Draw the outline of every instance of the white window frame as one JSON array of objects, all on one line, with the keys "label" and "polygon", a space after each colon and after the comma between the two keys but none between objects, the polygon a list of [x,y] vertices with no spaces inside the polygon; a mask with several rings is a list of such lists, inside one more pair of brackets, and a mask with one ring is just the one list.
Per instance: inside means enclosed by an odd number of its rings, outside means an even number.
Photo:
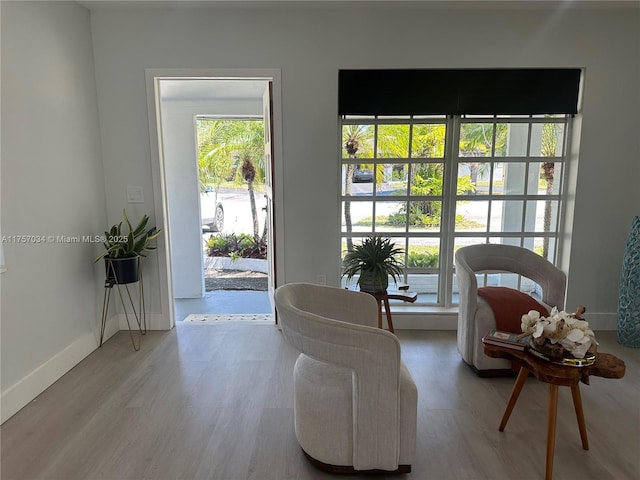
[{"label": "white window frame", "polygon": [[[440,238],[440,259],[438,268],[406,268],[403,282],[411,286],[409,275],[438,273],[437,297],[435,301],[425,301],[425,295],[418,295],[418,301],[406,308],[435,307],[451,308],[457,305],[453,254],[455,249],[466,243],[509,243],[534,250],[534,244],[547,236],[550,244],[547,260],[557,264],[562,230],[562,220],[564,209],[564,195],[567,171],[572,120],[570,115],[501,115],[443,116],[340,116],[339,121],[339,165],[341,186],[339,208],[339,259],[342,258],[345,238],[351,237],[356,242],[368,233],[391,237],[403,249],[408,248],[408,239],[421,237]],[[410,166],[431,163],[444,163],[441,224],[439,232],[422,232],[410,231],[407,223],[403,232],[395,231],[388,233],[376,230],[376,208],[380,202],[374,193],[366,196],[345,196],[343,192],[344,182],[344,165],[361,163],[384,164],[405,164]],[[525,166],[524,189],[529,181],[538,181],[528,178],[533,166],[551,158],[556,165],[553,194],[528,193],[526,190],[518,194],[496,194],[492,192],[478,196],[457,195],[457,184],[459,165],[469,163],[468,158],[459,155],[460,126],[467,123],[494,123],[491,154],[477,158],[479,163],[489,163],[492,172],[501,163],[503,168],[510,164]],[[379,125],[400,124],[414,125],[426,123],[431,124],[442,123],[446,124],[444,158],[412,158],[410,150],[406,158],[377,158],[377,133]],[[342,134],[344,125],[375,125],[373,158],[350,158],[343,155]],[[528,124],[525,154],[516,156],[495,156],[495,124]],[[563,124],[562,149],[554,158],[531,154],[534,125],[546,123]],[[461,202],[479,202],[488,202],[489,210],[485,231],[455,231],[456,206]],[[345,201],[356,202],[372,202],[373,219],[370,232],[345,232],[343,226],[343,205]],[[503,201],[522,202],[520,231],[491,231],[490,208]],[[531,218],[527,219],[527,202],[541,202],[548,200],[555,202],[554,220],[548,233],[530,228]],[[434,200],[434,197],[410,196],[410,180],[407,180],[407,193],[393,198],[398,201]],[[530,291],[531,285],[523,285],[523,278],[507,279],[510,286]],[[479,285],[491,283],[488,275],[479,276]],[[348,282],[342,277],[342,285],[354,284],[356,278]],[[490,189],[493,185],[493,175],[490,175]],[[511,215],[508,220],[513,221],[518,219]],[[410,127],[409,146],[412,141]]]}]

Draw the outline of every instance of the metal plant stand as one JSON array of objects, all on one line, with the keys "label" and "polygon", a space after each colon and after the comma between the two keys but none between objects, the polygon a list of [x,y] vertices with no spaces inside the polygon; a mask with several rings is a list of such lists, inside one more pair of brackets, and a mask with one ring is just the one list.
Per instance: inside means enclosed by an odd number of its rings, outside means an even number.
[{"label": "metal plant stand", "polygon": [[[107,260],[106,266],[107,274],[107,278],[105,281],[105,286],[100,334],[100,348],[103,343],[111,294],[114,286],[116,287],[118,294],[126,319],[133,348],[137,351],[140,349],[142,335],[145,335],[147,331],[147,325],[142,272],[139,256],[137,259],[138,274],[136,282],[124,283],[119,283],[113,261]],[[129,285],[137,283],[139,297],[137,310]],[[130,314],[135,320],[139,334],[134,334],[134,329],[132,329],[132,318],[130,321]],[[126,298],[123,294],[123,289],[126,293]],[[130,307],[131,312],[129,312],[127,307]],[[128,304],[124,299],[128,299]]]}]

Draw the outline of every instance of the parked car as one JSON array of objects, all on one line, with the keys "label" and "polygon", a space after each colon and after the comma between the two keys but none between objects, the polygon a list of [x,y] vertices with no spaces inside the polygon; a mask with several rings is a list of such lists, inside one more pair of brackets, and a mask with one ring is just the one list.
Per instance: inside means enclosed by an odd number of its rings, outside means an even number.
[{"label": "parked car", "polygon": [[[213,208],[213,202],[216,196],[210,196],[209,194],[214,192],[214,188],[210,186],[206,186],[204,190],[204,195],[201,196],[201,205],[203,217],[202,220],[202,227],[203,233],[218,232],[222,232],[224,225],[224,209],[221,202],[217,202],[214,211]],[[208,217],[205,215],[214,215]]]},{"label": "parked car", "polygon": [[371,170],[366,169],[356,168],[356,169],[353,175],[353,183],[369,183],[373,182],[373,174]]},{"label": "parked car", "polygon": [[224,227],[224,209],[221,203],[219,201],[216,206],[215,213],[215,217],[208,217],[202,219],[202,227],[203,233],[216,232],[222,232]]}]

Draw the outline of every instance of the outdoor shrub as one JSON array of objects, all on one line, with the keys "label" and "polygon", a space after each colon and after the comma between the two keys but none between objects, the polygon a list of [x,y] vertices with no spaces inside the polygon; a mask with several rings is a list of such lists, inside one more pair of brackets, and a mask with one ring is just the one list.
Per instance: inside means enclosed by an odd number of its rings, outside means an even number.
[{"label": "outdoor shrub", "polygon": [[414,252],[410,252],[408,256],[407,267],[428,268],[436,268],[438,265],[439,256],[437,252],[432,253],[430,252],[418,253]]},{"label": "outdoor shrub", "polygon": [[265,259],[267,256],[267,244],[266,240],[260,237],[256,238],[251,237],[251,245],[249,249],[245,252],[245,256],[251,258],[256,258]]},{"label": "outdoor shrub", "polygon": [[227,235],[220,234],[216,236],[211,236],[206,244],[209,256],[227,256],[233,258],[255,258],[262,259],[266,258],[267,250],[267,244],[262,238],[254,239],[253,235],[245,234],[236,235],[232,233]]},{"label": "outdoor shrub", "polygon": [[237,245],[238,243],[238,250],[241,252],[245,250],[251,250],[252,247],[254,242],[253,243],[253,238],[251,235],[245,234],[241,234],[239,235]]},{"label": "outdoor shrub", "polygon": [[229,241],[228,236],[217,236],[211,235],[206,244],[209,252],[209,256],[224,256],[228,255],[229,251]]},{"label": "outdoor shrub", "polygon": [[[440,219],[439,218],[439,212],[435,215],[429,215],[422,212],[416,208],[411,211],[409,215],[409,225],[416,227],[435,227],[439,226]],[[387,224],[393,226],[404,226],[406,219],[406,211],[404,207],[401,207],[398,212],[389,215],[387,219]]]}]

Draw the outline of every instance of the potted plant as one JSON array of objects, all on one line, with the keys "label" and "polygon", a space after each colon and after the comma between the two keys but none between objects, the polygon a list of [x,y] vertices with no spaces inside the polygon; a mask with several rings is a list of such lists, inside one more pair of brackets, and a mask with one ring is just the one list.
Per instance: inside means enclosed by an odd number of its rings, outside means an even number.
[{"label": "potted plant", "polygon": [[402,277],[404,264],[397,258],[404,251],[398,247],[390,239],[379,236],[368,236],[362,242],[346,254],[343,261],[344,271],[342,276],[346,276],[348,280],[359,274],[358,284],[361,291],[374,294],[386,292],[388,285],[388,280],[390,275],[397,283],[398,277]]},{"label": "potted plant", "polygon": [[96,262],[104,258],[107,277],[107,282],[118,284],[126,284],[138,281],[139,277],[139,263],[140,257],[145,257],[143,251],[148,250],[155,250],[154,246],[149,245],[150,241],[158,237],[161,231],[154,227],[146,228],[150,218],[145,214],[135,228],[132,227],[125,210],[123,210],[124,221],[128,230],[123,232],[122,221],[112,226],[110,230],[104,233],[104,243],[105,251],[96,258]]}]

